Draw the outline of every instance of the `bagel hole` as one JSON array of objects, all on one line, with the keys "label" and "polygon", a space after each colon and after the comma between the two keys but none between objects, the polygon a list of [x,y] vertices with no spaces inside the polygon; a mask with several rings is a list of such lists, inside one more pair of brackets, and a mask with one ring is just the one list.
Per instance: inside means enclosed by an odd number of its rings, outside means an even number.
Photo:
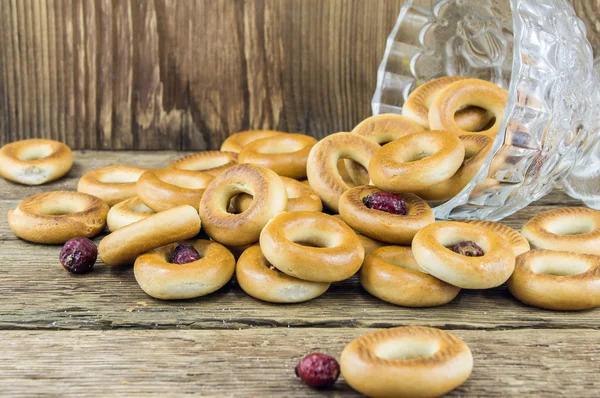
[{"label": "bagel hole", "polygon": [[[462,121],[459,126],[463,131],[475,133],[487,130],[495,124],[496,117],[485,109],[474,105],[465,105],[458,110],[455,114],[455,122],[459,123],[458,120]],[[477,111],[473,116],[470,117],[464,116],[472,112]],[[477,115],[486,115],[482,118],[478,117]],[[465,125],[465,123],[470,123],[470,126]]]},{"label": "bagel hole", "polygon": [[40,215],[51,216],[61,216],[80,212],[84,210],[86,206],[84,205],[79,206],[79,205],[72,203],[62,203],[58,204],[44,204],[39,207],[36,213]]},{"label": "bagel hole", "polygon": [[27,147],[18,152],[17,158],[22,161],[31,161],[45,158],[51,155],[53,151],[51,147],[42,145],[44,146]]},{"label": "bagel hole", "polygon": [[137,182],[141,174],[139,173],[135,173],[124,171],[113,171],[103,175],[98,178],[101,182],[105,183],[118,184],[124,184]]},{"label": "bagel hole", "polygon": [[426,273],[415,261],[411,261],[393,256],[380,256],[384,261],[396,267],[419,272]]},{"label": "bagel hole", "polygon": [[489,246],[487,240],[479,239],[475,236],[466,237],[462,238],[454,236],[455,237],[448,237],[440,239],[439,243],[447,249],[455,253],[453,249],[457,245],[462,242],[468,242],[470,241],[476,244],[482,250],[484,256],[489,250]]},{"label": "bagel hole", "polygon": [[270,155],[290,153],[296,152],[304,148],[306,144],[296,140],[292,139],[287,139],[285,143],[278,139],[277,141],[268,143],[257,149],[255,153]]},{"label": "bagel hole", "polygon": [[168,184],[176,186],[181,188],[188,189],[196,190],[203,189],[207,186],[209,181],[201,181],[198,179],[192,177],[179,175],[167,175],[158,177],[160,180]]},{"label": "bagel hole", "polygon": [[337,241],[335,235],[328,236],[322,235],[305,235],[290,239],[294,243],[302,246],[318,248],[328,248],[333,247],[337,245]]},{"label": "bagel hole", "polygon": [[437,344],[433,342],[414,339],[403,339],[401,340],[392,340],[381,343],[375,347],[374,352],[378,358],[386,360],[412,360],[424,358],[431,356],[437,352],[439,348]]},{"label": "bagel hole", "polygon": [[[344,182],[350,187],[365,185],[369,184],[370,180],[367,169],[359,163],[349,158],[340,158],[337,163],[337,169]],[[352,169],[354,176],[347,170]]]},{"label": "bagel hole", "polygon": [[138,203],[130,207],[130,209],[132,212],[139,213],[154,213],[154,211],[143,203]]},{"label": "bagel hole", "polygon": [[590,265],[583,261],[578,261],[572,258],[565,258],[555,257],[550,259],[546,258],[537,259],[539,261],[534,261],[530,269],[536,274],[543,274],[555,276],[569,276],[581,274],[586,272],[590,269]]},{"label": "bagel hole", "polygon": [[239,193],[231,198],[229,204],[227,211],[230,214],[236,215],[241,214],[247,210],[251,205],[254,199],[254,198],[251,194],[243,193]]},{"label": "bagel hole", "polygon": [[591,233],[595,228],[593,221],[587,219],[577,218],[573,218],[568,221],[568,223],[564,222],[559,222],[549,223],[546,227],[547,231],[553,234],[558,235],[578,235]]},{"label": "bagel hole", "polygon": [[215,168],[220,167],[227,164],[231,162],[230,158],[224,154],[220,156],[208,157],[199,158],[193,160],[192,164],[186,165],[177,165],[177,169],[178,168],[185,170],[196,171],[200,171],[209,170]]}]

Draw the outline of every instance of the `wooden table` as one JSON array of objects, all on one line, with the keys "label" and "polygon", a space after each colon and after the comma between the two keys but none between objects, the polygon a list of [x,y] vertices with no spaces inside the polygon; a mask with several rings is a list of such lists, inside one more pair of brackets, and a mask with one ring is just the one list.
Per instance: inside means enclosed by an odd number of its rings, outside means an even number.
[{"label": "wooden table", "polygon": [[[34,395],[65,395],[180,396],[184,394],[261,397],[266,396],[352,396],[356,395],[341,378],[332,392],[317,392],[304,386],[294,375],[294,366],[305,353],[323,351],[338,357],[345,345],[357,336],[376,329],[404,325],[422,325],[438,327],[450,331],[463,339],[472,349],[475,363],[472,377],[450,396],[600,396],[600,310],[562,313],[527,307],[512,298],[505,287],[481,291],[464,291],[449,305],[430,309],[410,309],[390,305],[367,294],[355,278],[333,285],[325,295],[308,303],[293,305],[275,305],[261,302],[248,296],[233,282],[210,296],[184,301],[157,301],[145,295],[134,280],[132,268],[110,268],[99,263],[89,275],[73,276],[63,270],[58,260],[60,247],[29,244],[16,238],[7,226],[6,212],[27,196],[48,190],[75,189],[77,180],[87,170],[110,164],[125,163],[149,167],[162,167],[180,155],[174,152],[76,152],[76,164],[67,178],[42,187],[25,187],[0,180],[0,394],[12,397]],[[504,221],[517,229],[533,215],[551,208],[580,204],[558,190]]]}]

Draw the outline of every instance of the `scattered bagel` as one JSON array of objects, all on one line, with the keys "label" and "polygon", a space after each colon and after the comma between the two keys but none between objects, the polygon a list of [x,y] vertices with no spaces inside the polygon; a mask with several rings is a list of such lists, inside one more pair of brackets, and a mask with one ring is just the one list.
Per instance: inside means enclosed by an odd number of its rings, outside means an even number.
[{"label": "scattered bagel", "polygon": [[196,208],[199,204],[205,189],[214,177],[209,174],[202,172],[170,168],[161,170],[150,170],[143,173],[137,182],[136,188],[138,196],[143,203],[155,211],[159,212],[182,205],[189,205]]},{"label": "scattered bagel", "polygon": [[105,225],[109,206],[97,197],[82,193],[67,191],[56,191],[38,194],[23,200],[16,208],[8,212],[8,223],[13,233],[22,239],[32,242],[47,244],[62,244],[73,238],[80,237],[93,237],[100,233]]},{"label": "scattered bagel", "polygon": [[137,282],[144,292],[152,297],[165,300],[188,299],[207,295],[218,290],[228,283],[233,275],[235,267],[235,260],[232,254],[223,246],[215,242],[204,240],[190,240],[181,243],[192,246],[202,256],[199,260],[184,264],[171,264],[167,259],[171,257],[178,243],[174,243],[154,249],[137,257],[134,266],[134,274]]},{"label": "scattered bagel", "polygon": [[77,190],[79,192],[86,193],[98,197],[103,200],[110,206],[112,206],[123,201],[137,196],[136,184],[139,178],[147,169],[131,166],[116,165],[114,166],[109,166],[90,171],[82,176],[78,183]]},{"label": "scattered bagel", "polygon": [[[470,224],[450,221],[431,224],[418,231],[412,242],[412,250],[415,258],[420,267],[435,277],[455,286],[467,289],[486,289],[498,286],[505,282],[513,272],[515,265],[515,253],[511,250],[505,250],[511,244],[500,235],[488,229]],[[483,256],[471,257],[454,252],[447,246],[452,246],[464,241],[476,243],[483,251]]]},{"label": "scattered bagel", "polygon": [[244,147],[238,154],[238,163],[249,163],[259,165],[275,171],[278,175],[299,180],[306,178],[306,167],[308,156],[312,147],[318,142],[314,137],[301,134],[281,134],[257,140]]},{"label": "scattered bagel", "polygon": [[293,277],[314,282],[334,282],[346,279],[354,275],[359,269],[364,259],[364,250],[357,236],[345,222],[336,218],[323,213],[301,211],[303,212],[284,212],[277,215],[265,226],[260,235],[260,246],[267,260],[282,272]]},{"label": "scattered bagel", "polygon": [[441,182],[453,176],[463,163],[465,151],[462,141],[455,135],[446,131],[432,130],[412,134],[402,137],[384,146],[373,154],[368,167],[369,175],[374,185],[383,190],[393,192],[415,192],[423,190]]},{"label": "scattered bagel", "polygon": [[238,153],[246,146],[257,140],[269,137],[272,137],[281,134],[286,134],[278,131],[268,130],[250,130],[233,134],[226,139],[222,144],[220,148],[221,151]]},{"label": "scattered bagel", "polygon": [[98,253],[104,263],[110,266],[117,266],[133,264],[137,256],[150,250],[182,240],[193,238],[199,233],[201,224],[197,211],[193,206],[183,205],[150,216],[137,222],[123,227],[103,238],[98,247]]},{"label": "scattered bagel", "polygon": [[216,177],[224,171],[237,164],[237,158],[238,154],[233,152],[215,151],[205,151],[185,156],[171,163],[170,168],[195,171],[202,171]]},{"label": "scattered bagel", "polygon": [[343,179],[338,169],[338,160],[345,158],[355,161],[365,168],[369,167],[369,162],[372,156],[379,150],[380,146],[376,142],[355,134],[343,133],[337,133],[328,136],[319,141],[312,149],[309,155],[307,166],[307,175],[310,186],[321,198],[324,204],[332,210],[338,212],[338,202],[341,195],[350,187]]},{"label": "scattered bagel", "polygon": [[[287,204],[286,211],[315,211],[319,212],[322,211],[322,202],[318,195],[308,185],[287,177],[281,177],[286,189],[288,199]],[[250,206],[253,200],[252,196],[245,193],[241,193],[232,198],[230,206],[231,205],[233,212],[237,213],[241,213],[247,210]]]},{"label": "scattered bagel", "polygon": [[134,197],[119,203],[110,208],[107,217],[107,225],[110,231],[113,232],[135,222],[139,221],[148,217],[156,212],[147,206],[138,198]]},{"label": "scattered bagel", "polygon": [[407,215],[392,214],[384,211],[367,208],[363,202],[363,198],[382,190],[373,186],[361,186],[347,190],[341,197],[339,201],[339,210],[341,218],[351,227],[362,234],[379,241],[402,245],[407,245],[411,243],[413,238],[418,231],[425,226],[433,223],[435,219],[432,210],[425,201],[413,194],[396,194],[406,204]]},{"label": "scattered bagel", "polygon": [[419,266],[414,257],[410,248],[398,246],[387,246],[378,249],[367,255],[359,272],[360,283],[366,291],[384,301],[394,304],[409,307],[430,307],[443,305],[453,300],[461,292],[459,288],[442,281],[430,275]]},{"label": "scattered bagel", "polygon": [[[402,115],[414,121],[424,128],[429,130],[429,113],[430,107],[439,93],[449,85],[457,81],[467,79],[466,77],[460,76],[446,76],[440,78],[434,79],[421,85],[411,92],[402,107]],[[485,127],[491,119],[491,115],[483,108],[469,106],[458,110],[453,116],[457,126],[467,131],[478,131]]]},{"label": "scattered bagel", "polygon": [[350,386],[361,393],[371,397],[410,398],[442,396],[465,382],[472,372],[473,360],[470,349],[462,340],[447,332],[433,328],[413,326],[408,326],[380,330],[366,334],[356,339],[346,346],[341,355],[340,364],[342,376]]},{"label": "scattered bagel", "polygon": [[68,173],[72,166],[73,159],[71,149],[66,145],[58,141],[42,139],[28,139],[10,143],[3,146],[0,150],[0,176],[11,181],[26,185],[40,185],[57,179]]},{"label": "scattered bagel", "polygon": [[596,256],[569,252],[544,250],[532,250],[517,257],[515,270],[507,284],[509,290],[514,297],[525,304],[545,309],[567,311],[588,309],[600,306],[600,257]]},{"label": "scattered bagel", "polygon": [[239,285],[245,292],[251,296],[264,301],[275,303],[295,303],[304,302],[315,298],[326,292],[331,283],[321,282],[314,282],[306,281],[292,277],[283,273],[273,266],[268,261],[264,256],[259,245],[252,245],[243,252],[238,261],[236,267],[236,278]]},{"label": "scattered bagel", "polygon": [[529,220],[522,228],[522,233],[528,240],[533,249],[546,249],[560,251],[568,251],[578,253],[600,255],[600,211],[582,207],[553,209],[539,214]]},{"label": "scattered bagel", "polygon": [[479,107],[488,111],[494,116],[495,120],[493,124],[486,129],[475,133],[495,137],[500,127],[508,98],[508,93],[502,88],[488,81],[477,79],[462,79],[448,85],[439,92],[431,105],[428,116],[430,128],[433,130],[444,130],[459,136],[472,134],[474,131],[468,131],[463,129],[458,126],[454,116],[458,110],[468,105]]},{"label": "scattered bagel", "polygon": [[[199,211],[205,232],[214,240],[228,246],[242,246],[252,244],[258,241],[261,231],[268,221],[287,208],[287,197],[285,185],[277,174],[271,170],[260,166],[248,164],[240,164],[231,167],[213,180],[206,189],[200,203]],[[252,195],[254,199],[247,210],[239,214],[230,214],[228,210],[232,197],[241,193]]]}]

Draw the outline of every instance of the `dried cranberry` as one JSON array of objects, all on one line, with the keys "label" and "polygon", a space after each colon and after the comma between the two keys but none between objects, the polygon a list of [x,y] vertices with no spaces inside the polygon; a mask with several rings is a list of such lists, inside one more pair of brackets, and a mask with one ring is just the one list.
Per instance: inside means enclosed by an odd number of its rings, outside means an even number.
[{"label": "dried cranberry", "polygon": [[304,357],[295,368],[296,376],[300,377],[307,385],[313,388],[327,388],[332,386],[338,378],[340,373],[340,368],[338,362],[332,357],[326,354],[318,353],[313,353]]},{"label": "dried cranberry", "polygon": [[175,249],[171,257],[170,262],[174,264],[185,264],[199,260],[201,257],[197,250],[193,246],[189,245],[182,244],[178,244]]},{"label": "dried cranberry", "polygon": [[77,274],[82,274],[90,271],[96,262],[98,253],[96,245],[90,240],[86,238],[73,238],[65,243],[60,253],[59,259],[63,267],[72,273]]},{"label": "dried cranberry", "polygon": [[393,193],[389,192],[377,192],[363,198],[362,200],[365,206],[371,209],[378,210],[386,212],[397,215],[407,215],[407,208],[406,204],[403,199]]},{"label": "dried cranberry", "polygon": [[462,255],[472,257],[476,257],[483,256],[483,252],[482,248],[472,241],[462,241],[454,246],[452,249],[455,252]]}]

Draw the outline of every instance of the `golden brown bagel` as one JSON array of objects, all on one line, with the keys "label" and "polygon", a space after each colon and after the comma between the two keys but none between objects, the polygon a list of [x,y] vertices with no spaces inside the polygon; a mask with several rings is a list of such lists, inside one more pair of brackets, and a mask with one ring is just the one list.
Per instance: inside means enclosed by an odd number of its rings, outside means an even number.
[{"label": "golden brown bagel", "polygon": [[451,177],[424,190],[416,194],[426,200],[447,200],[452,198],[458,194],[473,178],[481,168],[487,156],[492,148],[493,141],[489,136],[474,134],[459,137],[465,148],[465,156],[461,166]]},{"label": "golden brown bagel", "polygon": [[236,269],[236,278],[239,285],[245,292],[251,296],[264,301],[275,303],[293,303],[304,302],[315,298],[326,292],[331,283],[305,281],[289,276],[279,271],[267,261],[262,252],[259,245],[253,245],[244,251],[237,262]]},{"label": "golden brown bagel", "polygon": [[225,140],[222,144],[220,149],[221,151],[239,153],[244,147],[257,140],[282,134],[286,133],[277,131],[269,130],[250,130],[233,134],[227,138]]},{"label": "golden brown bagel", "polygon": [[23,200],[16,208],[8,212],[8,222],[11,229],[18,237],[31,242],[49,244],[61,244],[73,238],[80,237],[92,237],[100,233],[104,227],[109,207],[105,202],[91,195],[68,191],[56,191],[38,194]]},{"label": "golden brown bagel", "polygon": [[125,226],[146,218],[155,213],[155,212],[144,204],[139,198],[135,197],[136,198],[131,198],[117,204],[110,208],[107,217],[107,225],[110,231],[113,232]]},{"label": "golden brown bagel", "polygon": [[460,288],[453,286],[430,275],[418,265],[409,247],[393,246],[386,246],[378,249],[367,255],[359,272],[359,277],[362,287],[374,296],[393,304],[410,307],[429,307],[438,306],[448,303],[458,295]]},{"label": "golden brown bagel", "polygon": [[364,250],[356,234],[342,221],[334,217],[318,212],[306,212],[284,212],[279,214],[266,225],[260,235],[260,247],[268,261],[285,274],[304,280],[316,282],[332,282],[344,280],[354,275],[360,267],[364,259]]},{"label": "golden brown bagel", "polygon": [[185,156],[172,163],[169,167],[171,168],[195,171],[201,171],[209,174],[213,176],[217,176],[230,167],[237,164],[237,153],[232,152],[210,151],[205,151]]},{"label": "golden brown bagel", "polygon": [[[261,231],[268,221],[287,208],[287,196],[285,186],[280,177],[273,171],[260,166],[248,164],[239,164],[228,169],[212,181],[206,189],[201,201],[199,210],[205,232],[214,240],[220,243],[231,246],[241,246],[255,243],[258,239]],[[255,197],[247,211],[239,214],[232,214],[227,211],[232,198],[241,193],[246,193]]]},{"label": "golden brown bagel", "polygon": [[199,260],[184,264],[174,264],[169,261],[178,243],[173,243],[150,251],[141,255],[135,260],[134,269],[135,278],[139,285],[146,294],[159,299],[167,300],[195,298],[215,292],[228,283],[234,273],[235,265],[235,260],[232,254],[223,246],[215,242],[204,240],[191,240],[180,243],[193,246],[201,256]]},{"label": "golden brown bagel", "polygon": [[516,256],[521,254],[530,250],[530,246],[528,241],[521,233],[501,223],[497,222],[481,220],[463,220],[462,222],[475,225],[492,231],[505,238],[510,244]]},{"label": "golden brown bagel", "polygon": [[28,139],[10,143],[3,146],[0,150],[0,175],[8,180],[26,185],[40,185],[57,179],[68,173],[72,166],[72,153],[70,148],[66,145],[57,141],[42,139]]},{"label": "golden brown bagel", "polygon": [[137,183],[137,194],[143,203],[155,211],[162,211],[185,204],[197,208],[205,189],[214,177],[209,174],[202,172],[169,168],[170,169],[145,171],[139,179]]},{"label": "golden brown bagel", "polygon": [[600,211],[582,207],[572,207],[554,209],[538,214],[527,222],[522,229],[522,233],[530,243],[532,248],[562,251],[569,251],[577,253],[600,255]]},{"label": "golden brown bagel", "polygon": [[147,169],[131,166],[115,165],[94,170],[84,174],[78,183],[77,191],[89,194],[98,197],[103,200],[110,206],[112,206],[123,201],[137,196],[136,183],[139,178]]},{"label": "golden brown bagel", "polygon": [[363,234],[379,241],[402,245],[407,245],[411,243],[414,236],[419,230],[435,221],[434,215],[427,203],[414,194],[396,194],[406,203],[407,215],[398,215],[366,207],[362,200],[365,197],[382,190],[373,186],[362,186],[349,189],[343,194],[339,202],[339,211],[342,218],[349,226]]},{"label": "golden brown bagel", "polygon": [[[402,108],[402,115],[414,121],[426,129],[430,129],[429,122],[429,108],[439,93],[450,84],[467,78],[462,76],[447,76],[434,79],[423,84],[416,88],[407,98]],[[486,110],[481,108],[468,106],[462,109],[458,110],[454,116],[457,126],[467,131],[477,131],[485,127],[491,119],[491,115]]]},{"label": "golden brown bagel", "polygon": [[[286,211],[322,211],[322,202],[318,195],[308,185],[287,177],[280,177],[284,184],[287,194],[288,199]],[[231,201],[231,205],[235,213],[241,213],[247,210],[251,205],[253,198],[251,195],[243,193],[235,196]]]},{"label": "golden brown bagel", "polygon": [[476,132],[476,133],[495,137],[498,132],[502,120],[508,97],[508,93],[500,87],[492,83],[483,80],[475,79],[464,79],[453,83],[441,90],[430,107],[429,114],[429,124],[431,129],[436,130],[446,130],[458,136],[471,134],[472,131],[463,130],[457,124],[454,116],[458,110],[467,105],[480,107],[489,111],[495,118],[495,123],[485,130]]},{"label": "golden brown bagel", "polygon": [[133,264],[138,255],[153,249],[182,240],[192,238],[199,233],[201,224],[196,209],[188,205],[184,205],[158,213],[113,232],[102,239],[98,247],[99,256],[108,266],[116,266]]},{"label": "golden brown bagel", "polygon": [[259,165],[270,169],[274,171],[279,175],[299,180],[306,178],[306,167],[307,159],[311,149],[318,141],[313,137],[301,134],[281,134],[254,141],[242,149],[238,156],[238,163],[249,163]]},{"label": "golden brown bagel", "polygon": [[[452,285],[467,289],[485,289],[499,286],[509,278],[515,268],[515,256],[513,250],[505,250],[511,244],[504,238],[491,230],[474,225],[451,221],[431,224],[420,230],[415,236],[412,243],[412,251],[419,265],[430,274]],[[470,257],[454,252],[449,248],[463,241],[473,241],[483,249],[484,255],[479,257]]]},{"label": "golden brown bagel", "polygon": [[382,147],[371,158],[368,169],[373,185],[383,190],[393,192],[417,192],[432,186],[450,178],[460,167],[464,159],[465,149],[461,140],[456,136],[446,131],[435,131],[431,130],[411,134],[398,139]]},{"label": "golden brown bagel", "polygon": [[341,195],[350,187],[343,179],[337,167],[339,159],[346,158],[355,161],[367,169],[370,160],[374,153],[380,149],[379,145],[373,141],[355,134],[343,133],[337,133],[328,136],[319,141],[312,149],[309,155],[307,166],[307,176],[311,187],[321,198],[324,204],[334,211],[338,212],[338,201]]},{"label": "golden brown bagel", "polygon": [[462,340],[447,332],[433,328],[408,326],[375,331],[359,337],[346,346],[341,354],[340,365],[342,375],[351,387],[367,396],[381,398],[404,398],[435,397],[442,396],[465,382],[471,374],[473,363],[472,353]]},{"label": "golden brown bagel", "polygon": [[545,250],[532,250],[521,255],[517,258],[515,270],[507,284],[509,290],[514,297],[525,304],[546,309],[567,311],[588,309],[600,306],[600,257],[591,255]]}]

